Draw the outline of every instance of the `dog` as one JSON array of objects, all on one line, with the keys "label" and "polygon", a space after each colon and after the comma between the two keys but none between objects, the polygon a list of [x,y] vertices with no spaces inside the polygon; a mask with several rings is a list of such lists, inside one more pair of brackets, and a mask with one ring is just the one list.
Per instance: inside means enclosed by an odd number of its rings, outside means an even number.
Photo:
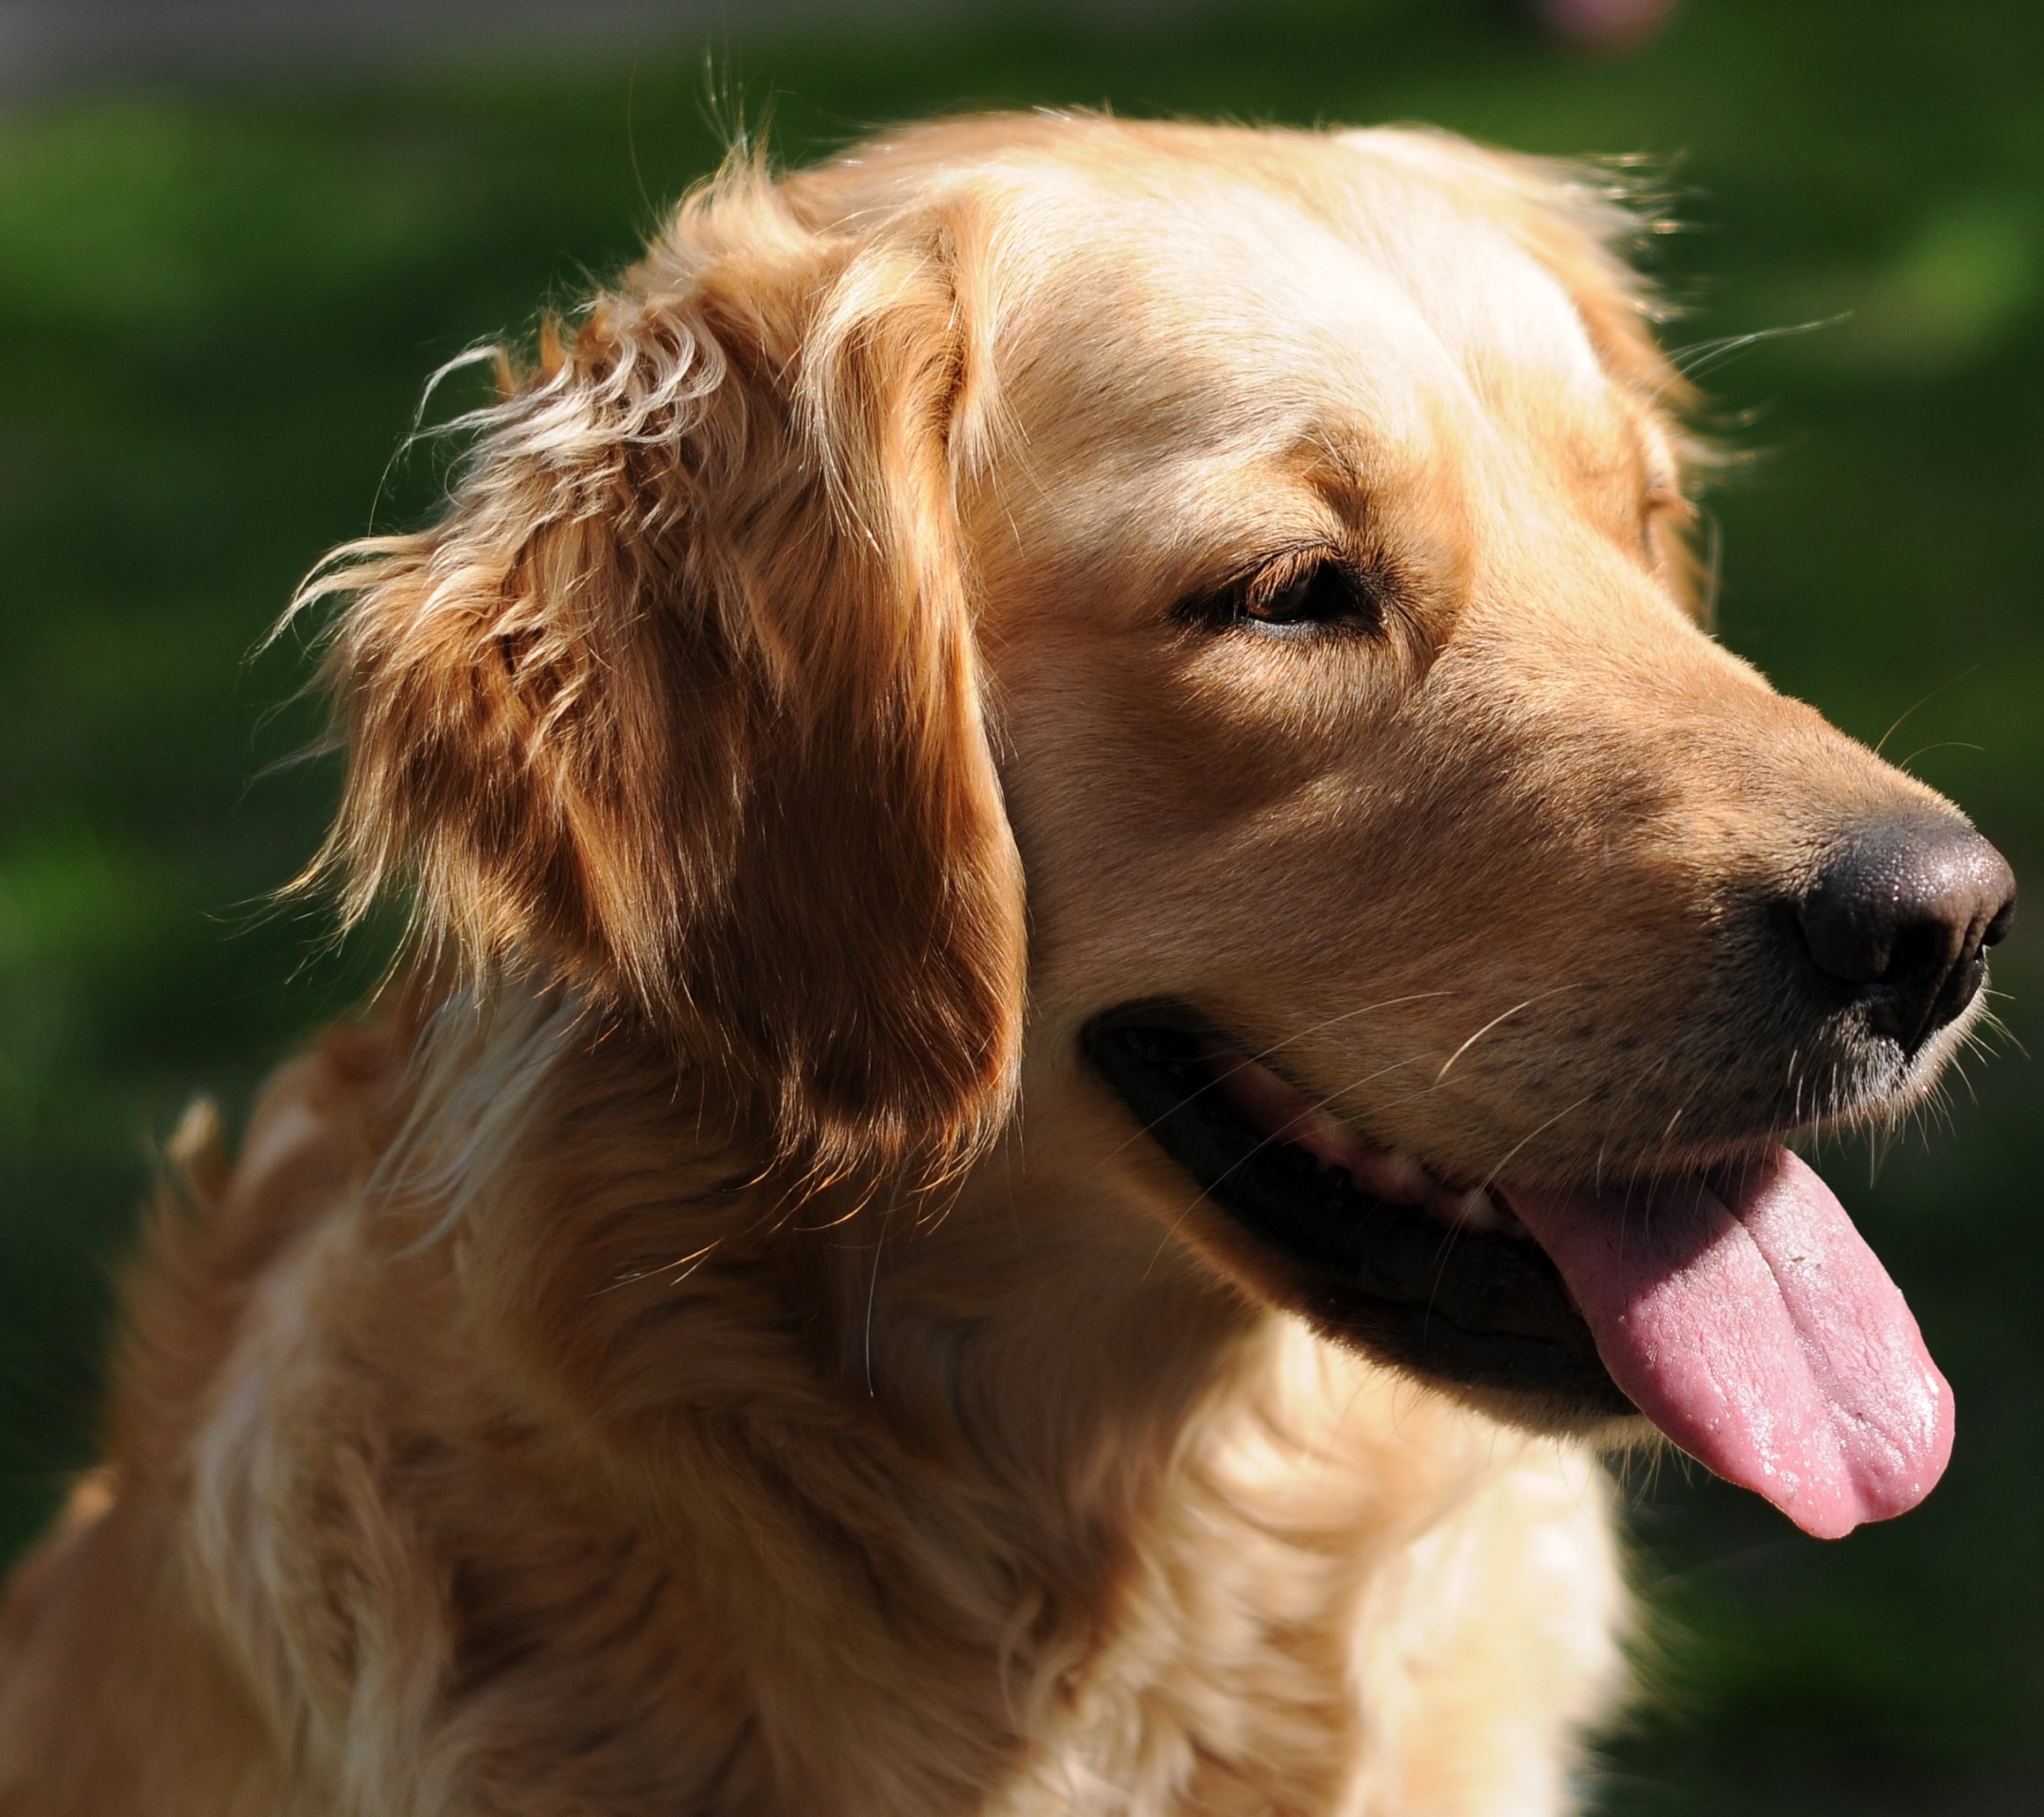
[{"label": "dog", "polygon": [[345,772],[335,828],[312,869],[354,920],[396,894],[412,937],[379,1000],[272,1080],[233,1157],[210,1107],[188,1115],[128,1300],[104,1456],[12,1583],[0,1627],[0,1809],[46,1817],[594,1817],[594,1813],[1552,1813],[1576,1805],[1595,1728],[1624,1704],[1629,1618],[1600,1452],[1661,1435],[1822,1536],[1904,1510],[1930,1489],[1951,1446],[1952,1402],[1897,1292],[1787,1138],[1892,1119],[1921,1100],[1967,1027],[2015,899],[2009,868],[1950,804],[1773,690],[1705,632],[1685,546],[1698,450],[1627,248],[1637,222],[1595,177],[1418,131],[1289,132],[1044,114],[926,124],[783,178],[741,155],[676,211],[641,263],[504,382],[433,526],[345,548],[310,581]]}]

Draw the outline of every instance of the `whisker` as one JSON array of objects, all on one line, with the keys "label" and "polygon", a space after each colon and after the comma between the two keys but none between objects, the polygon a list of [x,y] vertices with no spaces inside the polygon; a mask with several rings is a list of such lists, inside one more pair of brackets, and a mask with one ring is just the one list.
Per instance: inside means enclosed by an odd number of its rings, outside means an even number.
[{"label": "whisker", "polygon": [[1433,1084],[1438,1085],[1460,1058],[1485,1035],[1515,1015],[1538,1002],[1567,990],[1582,988],[1578,983],[1571,982],[1553,987],[1524,1000],[1480,1027],[1451,1054],[1435,1077]]},{"label": "whisker", "polygon": [[[1154,1268],[1170,1239],[1175,1235],[1194,1207],[1211,1200],[1214,1192],[1246,1164],[1274,1144],[1281,1146],[1287,1138],[1279,1132],[1272,1132],[1261,1138],[1217,1177],[1211,1186],[1202,1188],[1174,1217],[1162,1234],[1147,1267]],[[1415,1054],[1378,1068],[1352,1081],[1332,1093],[1309,1100],[1316,1110],[1330,1110],[1335,1098],[1409,1065],[1421,1056]]]},{"label": "whisker", "polygon": [[[1997,1013],[1983,1006],[1978,1019],[1987,1030],[2006,1041],[2026,1060],[2033,1058],[2020,1039]],[[1986,994],[1999,997],[2007,1001],[2015,1000],[2009,993],[1990,992]]]},{"label": "whisker", "polygon": [[1986,748],[1966,741],[1957,740],[1942,740],[1919,748],[1905,758],[1897,760],[1896,767],[1906,770],[1921,756],[1943,749],[1962,749],[1982,753]]},{"label": "whisker", "polygon": [[1926,704],[1942,693],[1978,672],[1980,665],[1976,663],[1940,683],[1921,697],[1893,722],[1874,748],[1875,755],[1879,755],[1895,731]]},{"label": "whisker", "polygon": [[[1977,1107],[1980,1101],[1972,1081],[1965,1067],[1962,1059],[1955,1055],[1950,1063],[1951,1069],[1960,1079],[1965,1085],[1970,1102]],[[1933,1092],[1942,1092],[1942,1086],[1933,1086]],[[1948,1119],[1947,1126],[1951,1126]]]},{"label": "whisker", "polygon": [[1850,312],[1841,313],[1799,324],[1772,326],[1700,343],[1669,354],[1670,364],[1686,379],[1693,379],[1755,345],[1777,340],[1798,337],[1848,321]]},{"label": "whisker", "polygon": [[1593,1095],[1587,1093],[1535,1127],[1507,1152],[1481,1183],[1482,1189],[1488,1191],[1510,1161],[1533,1139],[1554,1124],[1590,1102]]},{"label": "whisker", "polygon": [[1299,1041],[1360,1015],[1413,1002],[1468,994],[1458,989],[1441,989],[1404,995],[1366,1005],[1325,1018],[1249,1056],[1259,1062]]},{"label": "whisker", "polygon": [[[1324,1019],[1246,1057],[1258,1064],[1287,1046],[1357,1016],[1416,1001],[1464,994],[1454,990],[1438,990],[1405,995],[1365,1005]],[[1221,1081],[1216,1077],[1189,1093],[1111,1149],[1101,1161],[1111,1160],[1203,1096],[1220,1086]],[[1332,1098],[1322,1097],[1315,1107],[1324,1109],[1330,1106]],[[1333,1095],[1354,1088],[1353,1084]],[[1394,1063],[1401,1066],[1408,1062]]]}]

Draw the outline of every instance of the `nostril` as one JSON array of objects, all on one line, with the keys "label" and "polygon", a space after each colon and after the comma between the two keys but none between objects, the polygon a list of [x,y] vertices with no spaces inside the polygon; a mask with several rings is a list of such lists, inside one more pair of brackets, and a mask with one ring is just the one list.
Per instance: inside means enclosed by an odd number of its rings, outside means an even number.
[{"label": "nostril", "polygon": [[1818,971],[1865,1007],[1872,1028],[1913,1045],[1958,1015],[1973,998],[1984,975],[1983,949],[2002,938],[2014,919],[2015,879],[2000,853],[1962,820],[1940,816],[1919,816],[1859,828],[1836,849],[1795,908],[1804,944]]},{"label": "nostril", "polygon": [[1798,918],[1809,955],[1823,974],[1838,981],[1858,985],[1876,981],[1887,976],[1893,955],[1894,928],[1885,925],[1875,901],[1829,876],[1798,904]]},{"label": "nostril", "polygon": [[2012,873],[2008,878],[2008,890],[2005,899],[1995,912],[1981,939],[1982,948],[1997,945],[2007,936],[2013,926],[2016,915],[2017,898],[2015,880]]}]

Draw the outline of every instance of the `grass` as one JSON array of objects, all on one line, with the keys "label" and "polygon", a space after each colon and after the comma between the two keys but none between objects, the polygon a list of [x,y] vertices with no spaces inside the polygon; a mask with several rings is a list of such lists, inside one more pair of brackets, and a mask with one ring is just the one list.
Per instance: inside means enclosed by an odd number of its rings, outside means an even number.
[{"label": "grass", "polygon": [[[360,989],[368,958],[322,952],[315,926],[258,908],[308,853],[333,784],[326,769],[278,766],[306,737],[295,651],[248,656],[303,569],[333,541],[428,511],[439,478],[428,455],[391,463],[426,372],[482,335],[514,333],[626,260],[659,208],[715,160],[699,46],[663,55],[488,64],[366,81],[75,99],[0,120],[0,331],[13,353],[0,401],[0,605],[13,659],[0,674],[0,1547],[25,1542],[88,1448],[109,1278],[158,1140],[195,1087],[238,1103],[274,1058]],[[1118,23],[992,10],[977,21],[733,40],[719,51],[721,107],[766,115],[785,156],[806,156],[878,121],[943,107],[1058,102],[1285,120],[1421,118],[1539,151],[1648,151],[1665,165],[1684,231],[1654,249],[1685,346],[1809,321],[1832,325],[1756,344],[1709,370],[1720,425],[1750,450],[1712,503],[1723,538],[1722,636],[1802,697],[1897,758],[1965,802],[2024,872],[2044,850],[2044,616],[2037,611],[2044,379],[2044,17],[2016,5],[1771,7],[1761,0],[1697,0],[1652,52],[1610,67],[1568,60],[1497,6],[1245,5]],[[1956,1085],[1947,1126],[1901,1141],[1871,1182],[1863,1150],[1825,1161],[1911,1297],[1963,1408],[1957,1462],[1921,1512],[1829,1548],[1800,1538],[1756,1501],[1665,1470],[1634,1511],[1658,1699],[1612,1751],[1602,1808],[1614,1812],[1989,1812],[2044,1806],[2044,1609],[2032,1511],[2044,1503],[2043,1126],[2035,1070],[2013,1051]],[[2005,1020],[2035,1050],[2039,944],[2020,929],[1997,966]]]}]

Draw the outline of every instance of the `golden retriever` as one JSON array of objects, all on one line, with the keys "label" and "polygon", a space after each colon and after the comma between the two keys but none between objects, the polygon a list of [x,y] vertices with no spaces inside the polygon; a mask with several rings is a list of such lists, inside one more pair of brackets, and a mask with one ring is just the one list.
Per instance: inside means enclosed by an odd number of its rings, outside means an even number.
[{"label": "golden retriever", "polygon": [[1619,252],[1633,223],[1583,176],[1418,132],[1249,132],[1038,114],[908,130],[780,181],[737,159],[488,411],[439,523],[343,550],[306,594],[337,601],[326,664],[347,773],[322,873],[356,913],[401,890],[414,932],[401,983],[272,1082],[232,1162],[207,1111],[194,1112],[130,1303],[103,1466],[14,1582],[0,1631],[0,1808],[44,1817],[595,1817],[595,1813],[1552,1813],[1577,1797],[1585,1737],[1623,1693],[1626,1618],[1597,1447],[1664,1434],[1827,1536],[1913,1504],[1949,1451],[1951,1402],[1896,1292],[1784,1135],[1891,1116],[1922,1095],[1964,1030],[2014,896],[2007,866],[1947,803],[1766,686],[1685,605],[1683,395]]}]

